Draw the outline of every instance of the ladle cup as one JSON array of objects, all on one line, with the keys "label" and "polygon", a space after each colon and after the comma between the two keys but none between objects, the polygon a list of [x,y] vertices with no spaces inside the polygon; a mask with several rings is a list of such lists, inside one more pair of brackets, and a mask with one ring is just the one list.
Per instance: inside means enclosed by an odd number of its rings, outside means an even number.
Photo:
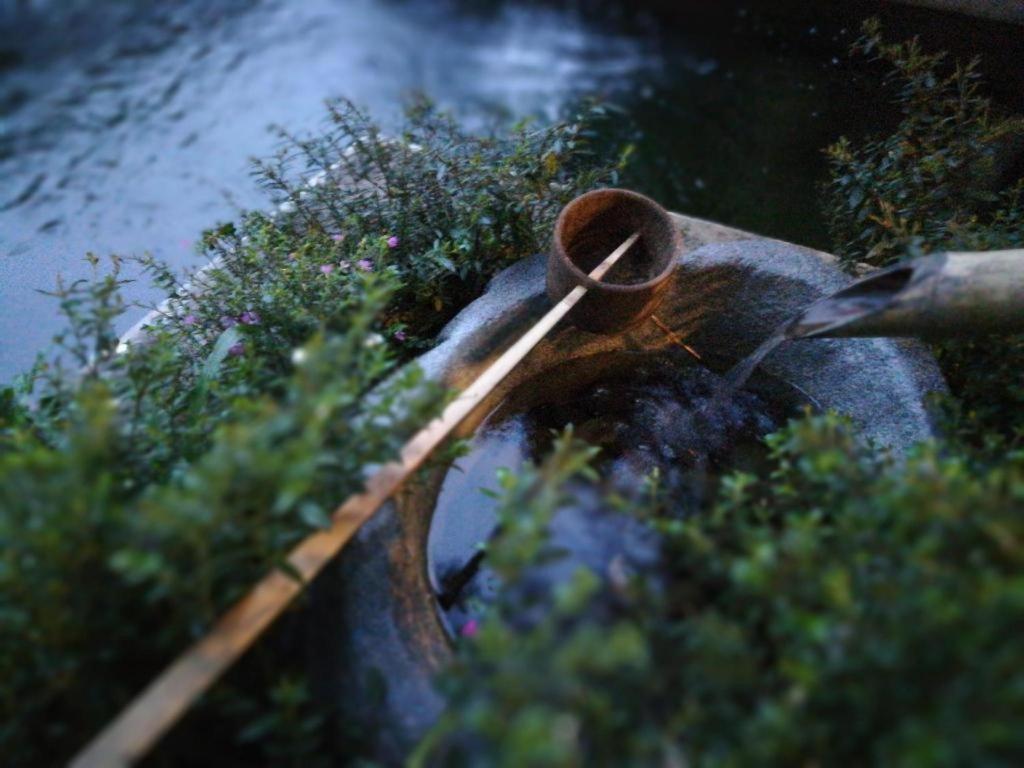
[{"label": "ladle cup", "polygon": [[[577,197],[564,208],[557,220],[547,268],[547,294],[553,302],[559,301],[579,284],[590,290],[569,315],[570,321],[578,327],[596,333],[616,332],[650,315],[660,299],[682,247],[681,235],[667,211],[652,200],[638,193],[621,189],[599,189]],[[640,232],[640,239],[602,281],[595,281],[587,275],[602,259],[633,232]]]}]

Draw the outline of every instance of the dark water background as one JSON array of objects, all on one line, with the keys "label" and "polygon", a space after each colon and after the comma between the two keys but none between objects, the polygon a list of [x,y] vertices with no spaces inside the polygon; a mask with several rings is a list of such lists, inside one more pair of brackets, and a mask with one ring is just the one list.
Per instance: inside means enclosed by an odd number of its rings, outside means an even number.
[{"label": "dark water background", "polygon": [[[158,4],[119,0],[0,0],[0,382],[24,369],[60,326],[55,302],[36,291],[53,287],[58,272],[70,280],[89,275],[84,253],[154,253],[178,266],[198,264],[193,243],[201,229],[233,216],[238,208],[266,204],[249,175],[248,158],[272,153],[271,122],[298,132],[315,130],[322,120],[324,98],[344,95],[367,107],[387,125],[396,119],[403,94],[421,90],[473,123],[484,125],[499,113],[552,117],[583,94],[600,94],[627,109],[622,134],[637,142],[636,171],[630,183],[673,208],[810,245],[828,247],[816,190],[826,171],[820,149],[842,133],[858,135],[890,125],[895,119],[870,64],[849,64],[843,56],[862,18],[880,11],[894,35],[922,31],[926,42],[965,54],[985,52],[999,100],[1014,104],[1021,99],[1020,74],[1008,80],[1001,73],[1021,66],[1020,30],[873,3],[608,2],[444,2],[428,0],[180,0]],[[137,283],[126,290],[131,299],[145,303],[160,299]],[[123,320],[128,326],[144,312],[140,307]]]}]

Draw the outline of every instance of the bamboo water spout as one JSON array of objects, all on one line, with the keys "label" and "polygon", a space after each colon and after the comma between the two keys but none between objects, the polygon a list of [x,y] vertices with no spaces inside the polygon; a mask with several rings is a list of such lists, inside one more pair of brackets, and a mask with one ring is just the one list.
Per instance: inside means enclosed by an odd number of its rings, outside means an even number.
[{"label": "bamboo water spout", "polygon": [[930,339],[1001,332],[1011,333],[1024,331],[1024,249],[984,252],[949,252],[922,257],[879,271],[812,305],[790,324],[785,335],[789,338],[849,337],[890,337],[913,336]]}]

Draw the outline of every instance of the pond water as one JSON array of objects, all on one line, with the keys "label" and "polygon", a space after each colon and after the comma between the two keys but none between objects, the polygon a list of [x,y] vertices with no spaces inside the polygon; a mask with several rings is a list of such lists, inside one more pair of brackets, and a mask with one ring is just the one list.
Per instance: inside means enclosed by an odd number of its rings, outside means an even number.
[{"label": "pond water", "polygon": [[[179,267],[197,263],[193,244],[201,229],[234,216],[238,208],[266,204],[249,175],[248,159],[274,151],[269,123],[300,133],[318,128],[324,98],[347,95],[387,123],[394,120],[403,94],[421,90],[480,126],[498,114],[554,116],[580,95],[597,93],[624,106],[623,133],[638,143],[636,172],[630,183],[672,207],[807,244],[827,246],[815,190],[825,171],[820,148],[843,132],[857,134],[886,120],[877,92],[842,57],[860,18],[877,8],[871,3],[852,4],[856,10],[785,10],[766,15],[743,3],[665,4],[676,13],[641,12],[627,3],[457,2],[366,0],[185,0],[164,4],[107,0],[0,0],[0,383],[26,367],[60,326],[55,302],[37,291],[52,288],[59,272],[69,281],[90,275],[83,254],[152,252]],[[942,32],[935,15],[898,13],[894,25],[911,15],[915,30],[931,26],[971,51],[990,38]],[[130,299],[145,303],[160,299],[138,283],[125,289]],[[127,327],[143,313],[140,307],[123,319]]]}]

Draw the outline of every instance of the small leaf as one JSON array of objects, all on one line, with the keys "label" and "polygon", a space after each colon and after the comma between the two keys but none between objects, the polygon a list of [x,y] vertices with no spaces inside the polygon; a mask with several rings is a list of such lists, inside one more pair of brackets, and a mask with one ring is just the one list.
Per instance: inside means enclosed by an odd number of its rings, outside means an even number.
[{"label": "small leaf", "polygon": [[232,347],[241,340],[241,335],[237,327],[233,326],[224,331],[218,338],[210,354],[203,365],[200,376],[204,381],[208,382],[216,379],[219,375],[222,364]]},{"label": "small leaf", "polygon": [[331,519],[322,506],[312,501],[305,501],[299,507],[298,511],[300,519],[307,525],[313,528],[329,528],[331,524]]}]

